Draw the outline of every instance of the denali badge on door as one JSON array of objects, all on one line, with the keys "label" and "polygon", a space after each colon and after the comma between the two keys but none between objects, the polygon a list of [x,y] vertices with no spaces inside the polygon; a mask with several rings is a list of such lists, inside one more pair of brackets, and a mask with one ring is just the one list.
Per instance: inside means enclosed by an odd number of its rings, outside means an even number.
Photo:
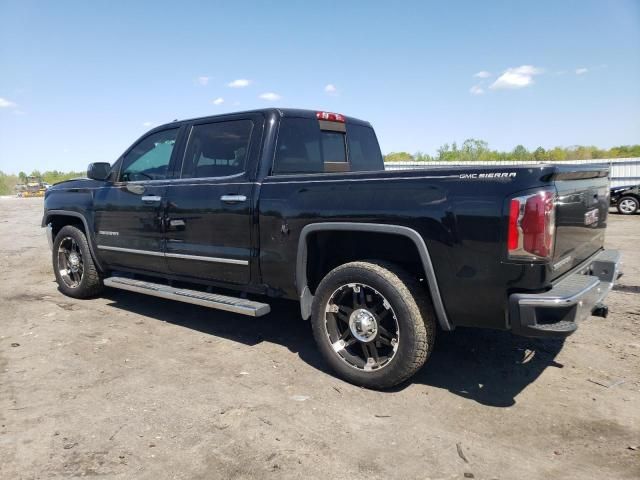
[{"label": "denali badge on door", "polygon": [[588,226],[591,225],[598,223],[599,213],[598,209],[594,209],[589,211],[584,214],[584,224]]}]

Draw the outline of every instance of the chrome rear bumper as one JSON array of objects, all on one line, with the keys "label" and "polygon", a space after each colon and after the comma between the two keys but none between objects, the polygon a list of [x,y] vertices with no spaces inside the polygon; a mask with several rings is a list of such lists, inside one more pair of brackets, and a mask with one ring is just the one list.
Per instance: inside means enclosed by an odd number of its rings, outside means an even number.
[{"label": "chrome rear bumper", "polygon": [[516,334],[529,337],[566,337],[575,331],[579,322],[595,313],[601,316],[606,315],[607,308],[601,303],[622,274],[621,267],[621,254],[615,250],[603,250],[594,256],[585,264],[553,286],[549,291],[534,294],[522,293],[512,294],[509,299],[509,315],[512,331]]}]

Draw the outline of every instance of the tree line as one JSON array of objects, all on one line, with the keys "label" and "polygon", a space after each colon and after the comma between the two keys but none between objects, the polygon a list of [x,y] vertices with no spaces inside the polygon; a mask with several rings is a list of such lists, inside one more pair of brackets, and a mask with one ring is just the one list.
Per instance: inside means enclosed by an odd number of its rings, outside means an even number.
[{"label": "tree line", "polygon": [[19,184],[27,184],[27,178],[31,176],[50,184],[54,184],[66,180],[86,176],[86,172],[63,172],[55,170],[42,172],[35,170],[28,174],[22,171],[17,175],[3,173],[5,172],[0,171],[0,195],[10,195],[15,193],[15,186]]},{"label": "tree line", "polygon": [[531,151],[520,144],[510,151],[500,151],[490,149],[488,143],[484,140],[469,138],[459,145],[455,142],[441,146],[433,156],[419,151],[413,154],[406,152],[392,152],[384,156],[385,162],[404,161],[497,161],[501,160],[512,161],[537,161],[550,162],[568,160],[623,158],[633,158],[640,157],[640,144],[616,146],[609,149],[603,149],[593,146],[556,147],[548,150],[541,147]]},{"label": "tree line", "polygon": [[[602,149],[592,146],[557,147],[547,150],[541,147],[531,151],[520,145],[516,146],[512,151],[500,151],[490,149],[487,141],[471,138],[458,145],[455,141],[451,144],[445,144],[437,150],[436,155],[429,155],[419,151],[413,154],[405,152],[392,152],[384,156],[385,162],[404,161],[490,161],[498,160],[517,161],[545,161],[549,162],[567,160],[622,158],[640,158],[640,144],[616,146],[609,149]],[[86,172],[64,172],[56,170],[42,172],[35,170],[28,174],[21,172],[17,175],[7,174],[0,171],[0,195],[9,195],[15,193],[15,185],[26,183],[29,176],[40,178],[47,183],[52,184],[73,178],[84,177]]]}]

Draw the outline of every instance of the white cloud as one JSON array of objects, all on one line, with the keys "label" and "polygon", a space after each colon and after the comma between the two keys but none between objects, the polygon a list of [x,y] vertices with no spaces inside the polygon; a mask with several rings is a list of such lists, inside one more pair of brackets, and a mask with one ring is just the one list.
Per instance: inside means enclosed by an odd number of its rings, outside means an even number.
[{"label": "white cloud", "polygon": [[533,77],[543,73],[542,69],[529,65],[523,65],[518,67],[509,68],[501,75],[497,79],[489,88],[494,89],[517,89],[529,86],[534,83]]},{"label": "white cloud", "polygon": [[260,95],[259,96],[261,99],[269,101],[276,101],[281,99],[282,97],[278,94],[271,92],[267,92]]},{"label": "white cloud", "polygon": [[220,104],[224,103],[224,99],[221,97],[219,97],[215,99],[211,102],[215,105],[222,105]]},{"label": "white cloud", "polygon": [[336,86],[333,84],[327,84],[324,88],[324,90],[327,94],[332,95],[337,95],[338,93]]},{"label": "white cloud", "polygon": [[0,108],[10,108],[18,106],[13,102],[8,100],[1,97],[0,98]]},{"label": "white cloud", "polygon": [[150,127],[154,124],[153,123],[149,121],[146,121],[142,123],[142,126],[145,127]]},{"label": "white cloud", "polygon": [[588,72],[588,69],[583,67],[582,67],[575,70],[576,75],[582,75]]},{"label": "white cloud", "polygon": [[251,83],[251,81],[247,79],[237,79],[227,84],[228,87],[235,88],[243,88],[249,86]]},{"label": "white cloud", "polygon": [[211,78],[212,77],[206,76],[198,76],[196,80],[199,85],[202,86],[207,86]]},{"label": "white cloud", "polygon": [[471,87],[469,91],[472,95],[481,95],[485,93],[483,87],[482,89],[479,85],[475,85]]},{"label": "white cloud", "polygon": [[491,75],[491,73],[486,71],[481,71],[474,74],[473,77],[484,79],[489,78]]}]

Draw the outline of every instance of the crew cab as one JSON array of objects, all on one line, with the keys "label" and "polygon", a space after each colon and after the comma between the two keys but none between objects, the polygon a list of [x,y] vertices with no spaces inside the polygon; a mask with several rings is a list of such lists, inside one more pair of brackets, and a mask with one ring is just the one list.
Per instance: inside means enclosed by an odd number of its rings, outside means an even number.
[{"label": "crew cab", "polygon": [[608,168],[588,165],[448,166],[406,171],[386,171],[374,130],[368,122],[334,113],[289,109],[266,109],[171,122],[145,133],[113,163],[92,163],[85,178],[58,183],[46,192],[43,222],[50,240],[54,272],[61,292],[80,299],[98,295],[106,286],[253,316],[269,314],[269,297],[299,301],[301,318],[311,320],[313,335],[324,358],[339,376],[362,387],[387,388],[406,380],[424,364],[433,348],[437,330],[450,331],[460,326],[499,329],[530,337],[565,337],[576,330],[578,323],[591,315],[606,316],[607,308],[602,302],[620,274],[620,253],[603,249],[609,203]]}]

